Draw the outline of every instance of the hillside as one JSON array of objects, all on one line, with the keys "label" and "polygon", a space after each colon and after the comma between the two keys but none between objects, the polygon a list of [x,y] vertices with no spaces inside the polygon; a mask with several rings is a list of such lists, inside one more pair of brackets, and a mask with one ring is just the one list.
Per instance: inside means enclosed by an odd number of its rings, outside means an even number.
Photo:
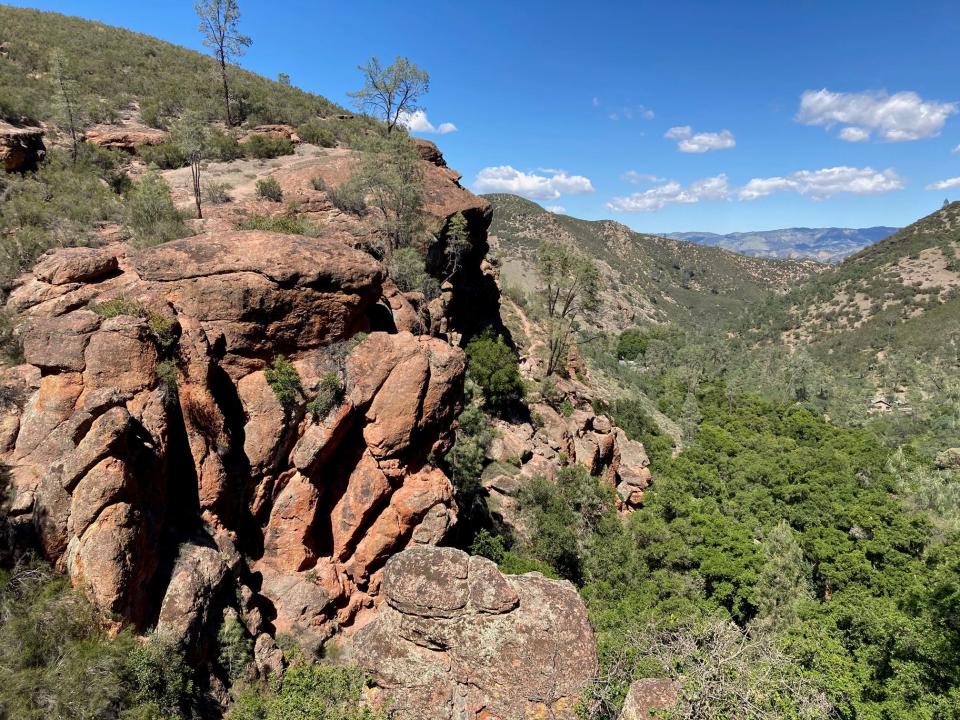
[{"label": "hillside", "polygon": [[761,302],[769,292],[784,292],[823,271],[826,267],[811,261],[772,260],[742,256],[722,249],[635,232],[614,221],[587,221],[548,212],[534,202],[513,195],[494,194],[484,196],[492,203],[494,214],[490,231],[493,254],[502,262],[501,279],[505,286],[529,290],[535,279],[534,258],[541,242],[559,242],[576,248],[598,262],[605,278],[604,301],[595,314],[598,326],[611,330],[652,322],[676,321],[710,323],[735,317],[745,308]]},{"label": "hillside", "polygon": [[775,258],[812,259],[821,262],[837,262],[869,245],[879,241],[896,232],[899,228],[879,226],[859,229],[845,228],[794,228],[721,234],[706,232],[681,232],[667,233],[667,237],[725,249],[742,254],[760,257]]},{"label": "hillside", "polygon": [[[187,109],[200,110],[218,118],[223,112],[217,69],[213,58],[139,33],[73,17],[0,5],[0,119],[47,121],[57,118],[59,112],[50,75],[51,54],[54,47],[63,53],[78,98],[79,112],[86,125],[117,120],[136,102],[147,125],[161,128]],[[253,124],[286,122],[296,125],[314,116],[327,116],[343,113],[343,109],[321,97],[235,67],[232,71],[239,118]]]}]

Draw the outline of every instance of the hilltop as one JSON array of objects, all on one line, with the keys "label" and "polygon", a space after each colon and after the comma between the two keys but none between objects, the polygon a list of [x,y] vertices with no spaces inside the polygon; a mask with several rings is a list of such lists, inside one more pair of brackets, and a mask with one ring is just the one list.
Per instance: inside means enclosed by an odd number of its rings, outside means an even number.
[{"label": "hilltop", "polygon": [[[117,121],[135,106],[148,126],[162,128],[188,108],[219,117],[222,105],[216,64],[212,57],[139,33],[65,15],[0,5],[0,120],[51,122],[59,113],[50,75],[51,53],[54,47],[64,54],[78,97],[78,110],[88,125]],[[316,116],[327,117],[346,112],[327,99],[234,66],[232,76],[240,119],[251,124],[281,123],[298,124]]]},{"label": "hilltop", "polygon": [[595,319],[599,327],[612,330],[639,324],[673,321],[710,324],[735,317],[746,307],[761,303],[769,292],[785,292],[825,270],[826,266],[812,261],[776,260],[749,257],[718,248],[636,232],[621,224],[608,220],[588,221],[549,212],[534,202],[509,194],[492,194],[483,196],[492,204],[494,213],[490,231],[493,254],[502,262],[501,281],[505,287],[529,291],[535,276],[534,259],[541,242],[560,242],[576,249],[598,262],[605,280],[604,300]]},{"label": "hilltop", "polygon": [[723,248],[739,253],[759,257],[776,258],[811,259],[821,262],[834,263],[894,233],[900,228],[881,226],[866,228],[793,228],[720,234],[705,232],[677,232],[665,234],[669,238],[691,241],[699,244]]}]

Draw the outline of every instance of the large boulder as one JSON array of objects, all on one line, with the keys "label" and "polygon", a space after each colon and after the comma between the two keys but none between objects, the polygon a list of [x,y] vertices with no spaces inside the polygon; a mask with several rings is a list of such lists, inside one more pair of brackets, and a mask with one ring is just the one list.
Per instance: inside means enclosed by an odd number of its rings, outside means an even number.
[{"label": "large boulder", "polygon": [[496,720],[549,717],[561,720],[576,718],[575,704],[598,670],[594,638],[582,601],[569,583],[545,579],[538,574],[503,576],[492,562],[455,549],[428,547],[410,548],[392,557],[383,572],[383,599],[375,620],[358,631],[351,646],[355,658],[370,672],[380,700],[388,704],[394,716],[402,720],[473,718]]},{"label": "large boulder", "polygon": [[43,141],[43,131],[40,127],[28,125],[12,125],[0,120],[0,164],[6,172],[22,172],[35,170],[39,162],[43,160],[46,151]]},{"label": "large boulder", "polygon": [[656,720],[656,711],[663,710],[669,710],[675,706],[679,697],[679,689],[676,682],[668,678],[645,678],[633,682],[630,687],[618,720]]},{"label": "large boulder", "polygon": [[118,150],[132,154],[136,152],[137,147],[159,145],[169,137],[166,131],[137,124],[119,125],[97,125],[84,130],[84,140],[88,143],[105,148]]}]

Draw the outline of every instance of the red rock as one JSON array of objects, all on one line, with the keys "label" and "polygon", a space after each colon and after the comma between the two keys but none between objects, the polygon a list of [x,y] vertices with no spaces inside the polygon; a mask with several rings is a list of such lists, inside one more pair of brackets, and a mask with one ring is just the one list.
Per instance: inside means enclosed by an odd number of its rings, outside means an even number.
[{"label": "red rock", "polygon": [[158,145],[166,141],[169,135],[166,131],[141,125],[131,124],[126,126],[106,125],[99,125],[88,128],[84,133],[83,138],[85,142],[98,146],[122,151],[134,154],[138,147]]},{"label": "red rock", "polygon": [[6,172],[26,172],[35,170],[39,162],[43,160],[46,152],[43,142],[43,130],[35,126],[15,126],[0,120],[0,163]]}]

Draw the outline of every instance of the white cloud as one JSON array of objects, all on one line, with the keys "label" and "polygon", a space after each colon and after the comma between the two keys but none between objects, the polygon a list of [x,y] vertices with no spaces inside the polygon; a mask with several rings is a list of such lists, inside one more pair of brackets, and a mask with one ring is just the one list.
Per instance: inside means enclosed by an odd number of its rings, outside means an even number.
[{"label": "white cloud", "polygon": [[630,170],[620,176],[622,180],[629,183],[638,184],[650,182],[662,182],[664,179],[652,174],[648,174],[640,173],[634,170]]},{"label": "white cloud", "polygon": [[868,141],[870,137],[870,131],[861,128],[849,126],[842,129],[839,134],[840,138],[848,142],[855,143]]},{"label": "white cloud", "polygon": [[417,110],[411,113],[401,113],[398,122],[412,132],[424,133],[447,134],[459,130],[453,123],[445,122],[435,126],[430,122],[425,111],[421,110]]},{"label": "white cloud", "polygon": [[681,186],[677,181],[671,181],[646,191],[634,193],[628,196],[613,198],[605,204],[608,209],[617,212],[641,212],[658,210],[668,205],[697,203],[701,200],[719,200],[729,198],[730,192],[726,175],[723,174],[699,180],[686,187]]},{"label": "white cloud", "polygon": [[566,211],[566,207],[559,205],[548,205],[544,207],[548,211],[555,214],[564,214]]},{"label": "white cloud", "polygon": [[709,151],[733,148],[736,144],[733,133],[725,129],[717,133],[694,133],[690,126],[677,126],[669,129],[664,137],[678,142],[677,148],[680,152],[691,153],[704,153]]},{"label": "white cloud", "polygon": [[479,171],[474,182],[474,189],[480,193],[502,192],[520,195],[535,199],[554,200],[565,194],[574,195],[594,192],[594,187],[588,178],[578,175],[571,175],[561,171],[552,171],[546,175],[539,175],[535,173],[526,173],[508,165],[483,168]]},{"label": "white cloud", "polygon": [[954,177],[928,185],[926,189],[931,190],[941,190],[960,187],[960,177]]},{"label": "white cloud", "polygon": [[[608,119],[613,121],[624,120],[632,120],[637,117],[647,120],[651,120],[655,118],[655,112],[643,104],[629,107],[624,107],[608,112]],[[596,107],[599,103],[595,103]]]},{"label": "white cloud", "polygon": [[823,200],[840,193],[863,194],[880,194],[904,188],[904,183],[894,170],[877,171],[870,167],[859,168],[840,166],[812,171],[799,171],[785,177],[753,178],[737,194],[741,200],[752,200],[779,192],[795,192],[816,200]]},{"label": "white cloud", "polygon": [[595,95],[592,99],[592,103],[593,107],[598,107],[600,104],[600,99],[596,96]]},{"label": "white cloud", "polygon": [[801,96],[800,108],[795,120],[804,124],[830,128],[837,124],[847,126],[840,133],[841,139],[852,142],[862,142],[875,133],[882,140],[892,142],[916,140],[931,137],[939,134],[949,116],[958,112],[958,103],[953,103],[923,100],[917,93],[910,91],[899,92],[889,96],[885,91],[869,91],[857,93],[837,93],[823,89],[805,91]]},{"label": "white cloud", "polygon": [[952,151],[953,154],[960,154],[960,145],[957,145]]}]

